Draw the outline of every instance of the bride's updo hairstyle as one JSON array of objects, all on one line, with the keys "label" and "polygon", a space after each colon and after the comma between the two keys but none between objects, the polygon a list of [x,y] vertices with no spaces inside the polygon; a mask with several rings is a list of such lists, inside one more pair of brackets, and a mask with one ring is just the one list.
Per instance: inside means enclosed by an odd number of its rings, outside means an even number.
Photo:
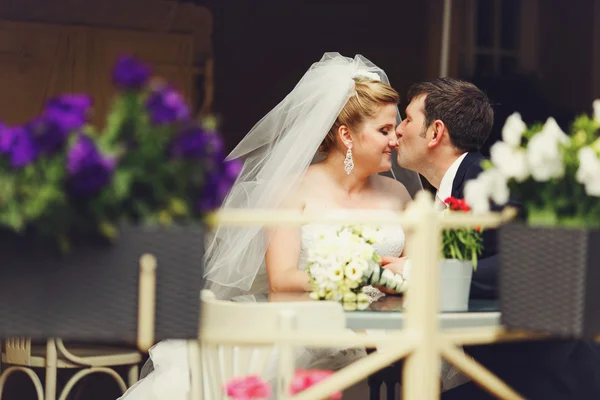
[{"label": "bride's updo hairstyle", "polygon": [[349,99],[342,110],[325,138],[319,148],[320,153],[327,153],[335,147],[337,133],[340,126],[344,125],[353,130],[357,129],[364,121],[375,116],[381,107],[390,104],[398,105],[399,101],[399,93],[386,83],[362,77],[353,78],[355,82],[355,92]]}]

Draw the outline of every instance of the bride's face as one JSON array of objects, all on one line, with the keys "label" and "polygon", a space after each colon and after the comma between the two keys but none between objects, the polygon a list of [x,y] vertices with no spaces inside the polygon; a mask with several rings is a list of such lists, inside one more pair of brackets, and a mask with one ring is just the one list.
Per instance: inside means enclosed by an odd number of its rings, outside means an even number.
[{"label": "bride's face", "polygon": [[395,134],[395,129],[397,110],[396,106],[392,104],[382,106],[377,114],[373,117],[364,121],[354,134],[352,152],[355,165],[360,167],[368,171],[368,173],[376,173],[390,170],[392,166],[391,152],[397,145]]}]

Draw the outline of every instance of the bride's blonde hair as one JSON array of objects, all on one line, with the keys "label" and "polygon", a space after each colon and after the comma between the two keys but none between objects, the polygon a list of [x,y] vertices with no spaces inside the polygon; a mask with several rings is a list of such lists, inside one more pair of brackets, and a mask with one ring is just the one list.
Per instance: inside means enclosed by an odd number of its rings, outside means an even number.
[{"label": "bride's blonde hair", "polygon": [[335,146],[337,134],[339,127],[344,125],[351,129],[355,129],[368,118],[373,118],[380,108],[385,105],[391,104],[398,105],[400,98],[398,92],[386,83],[365,78],[364,77],[354,78],[355,84],[355,92],[349,99],[342,110],[325,138],[319,147],[319,151],[323,153],[327,153]]}]

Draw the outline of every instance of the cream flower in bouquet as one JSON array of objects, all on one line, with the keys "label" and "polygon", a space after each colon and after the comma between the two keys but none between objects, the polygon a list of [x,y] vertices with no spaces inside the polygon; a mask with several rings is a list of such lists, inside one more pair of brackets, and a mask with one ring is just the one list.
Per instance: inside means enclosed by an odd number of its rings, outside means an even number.
[{"label": "cream flower in bouquet", "polygon": [[320,233],[310,251],[306,270],[309,276],[312,289],[311,297],[316,300],[332,300],[346,302],[369,302],[369,297],[362,292],[362,287],[369,285],[384,286],[391,290],[402,292],[406,290],[408,282],[400,275],[384,269],[380,266],[381,258],[376,252],[373,245],[381,242],[383,238],[381,231],[375,227],[355,225],[347,225],[340,227],[325,227]]}]

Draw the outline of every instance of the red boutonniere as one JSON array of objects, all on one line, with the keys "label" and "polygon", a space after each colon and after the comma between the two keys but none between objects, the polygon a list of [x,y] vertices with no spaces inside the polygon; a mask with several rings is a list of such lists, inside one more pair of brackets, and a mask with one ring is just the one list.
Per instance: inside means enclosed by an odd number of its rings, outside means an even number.
[{"label": "red boutonniere", "polygon": [[444,203],[453,211],[459,211],[468,212],[471,210],[470,208],[464,199],[458,199],[454,197],[451,196],[444,200]]}]

